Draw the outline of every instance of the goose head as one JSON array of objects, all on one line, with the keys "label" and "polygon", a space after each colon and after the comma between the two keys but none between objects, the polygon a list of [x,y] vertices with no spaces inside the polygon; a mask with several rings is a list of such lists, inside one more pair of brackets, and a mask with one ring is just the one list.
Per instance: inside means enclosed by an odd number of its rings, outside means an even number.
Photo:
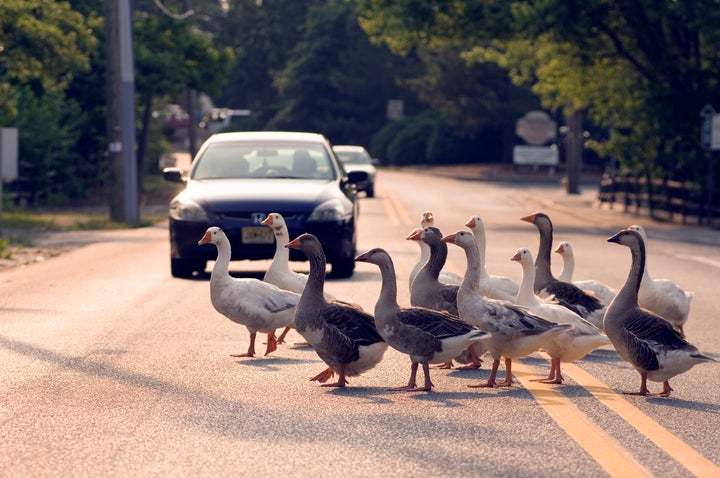
[{"label": "goose head", "polygon": [[519,248],[516,252],[511,258],[511,262],[512,261],[518,262],[523,265],[528,264],[533,264],[533,258],[532,254],[529,249],[525,248]]},{"label": "goose head", "polygon": [[201,239],[198,241],[198,245],[201,245],[210,243],[217,244],[224,241],[227,241],[227,238],[225,234],[222,229],[216,226],[211,226],[213,227],[208,228]]}]

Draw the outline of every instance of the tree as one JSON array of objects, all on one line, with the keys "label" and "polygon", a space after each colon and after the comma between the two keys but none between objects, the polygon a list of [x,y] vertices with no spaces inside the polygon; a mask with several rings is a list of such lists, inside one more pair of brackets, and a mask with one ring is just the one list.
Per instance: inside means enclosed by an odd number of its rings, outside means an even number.
[{"label": "tree", "polygon": [[530,84],[546,108],[567,112],[583,109],[598,126],[613,130],[608,138],[591,141],[591,145],[602,154],[613,153],[626,168],[673,171],[688,174],[699,170],[697,150],[699,121],[698,114],[704,103],[720,103],[720,55],[716,47],[720,34],[720,10],[714,0],[661,1],[629,0],[619,2],[604,0],[569,2],[563,0],[503,2],[499,0],[452,1],[428,0],[408,2],[400,0],[358,0],[363,25],[369,33],[401,52],[420,44],[434,46],[458,42],[468,46],[463,56],[470,62],[493,62],[507,69],[516,84]]}]

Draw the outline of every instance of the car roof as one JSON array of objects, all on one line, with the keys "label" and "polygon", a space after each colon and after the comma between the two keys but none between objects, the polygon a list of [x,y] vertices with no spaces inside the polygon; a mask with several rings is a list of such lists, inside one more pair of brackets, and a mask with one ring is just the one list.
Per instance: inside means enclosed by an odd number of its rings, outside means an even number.
[{"label": "car roof", "polygon": [[235,132],[219,133],[212,135],[208,140],[212,142],[239,141],[297,141],[317,143],[326,143],[327,141],[323,135],[317,133],[301,132],[279,131],[244,131],[242,132]]}]

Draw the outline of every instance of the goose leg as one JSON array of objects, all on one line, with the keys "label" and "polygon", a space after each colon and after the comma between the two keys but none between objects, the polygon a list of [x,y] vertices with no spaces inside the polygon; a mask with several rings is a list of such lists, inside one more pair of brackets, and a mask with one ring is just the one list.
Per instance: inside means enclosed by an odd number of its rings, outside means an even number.
[{"label": "goose leg", "polygon": [[641,383],[640,390],[637,392],[623,392],[623,394],[628,395],[637,395],[644,396],[648,395],[649,392],[647,386],[647,372],[641,372]]},{"label": "goose leg", "polygon": [[560,371],[560,358],[551,358],[551,368],[549,374],[546,378],[536,379],[531,379],[531,381],[542,383],[555,384],[561,384],[564,379]]},{"label": "goose leg", "polygon": [[481,388],[492,387],[496,386],[495,380],[497,375],[497,371],[500,363],[500,359],[495,359],[492,366],[490,375],[487,381],[479,384],[468,385],[468,387],[473,388]]},{"label": "goose leg", "polygon": [[267,334],[267,346],[265,354],[266,356],[277,349],[278,340],[277,340],[275,336],[274,331],[271,332]]},{"label": "goose leg", "polygon": [[416,388],[416,376],[417,372],[418,364],[417,362],[411,362],[411,374],[407,385],[406,386],[391,388],[387,390],[391,391],[405,391],[412,390]]},{"label": "goose leg", "polygon": [[229,356],[234,357],[253,357],[255,353],[255,349],[254,344],[255,346],[256,333],[254,332],[250,334],[250,344],[247,353],[243,354],[232,354]]},{"label": "goose leg", "polygon": [[324,387],[345,387],[345,386],[348,382],[345,377],[345,364],[341,364],[340,369],[338,373],[338,381],[333,383],[325,384],[321,385]]},{"label": "goose leg", "polygon": [[511,371],[511,367],[512,359],[510,358],[505,358],[505,367],[506,371],[505,380],[502,382],[495,384],[495,387],[510,387],[513,383]]},{"label": "goose leg", "polygon": [[452,369],[453,367],[453,361],[451,360],[448,361],[440,365],[434,367],[432,368],[441,369]]},{"label": "goose leg", "polygon": [[427,361],[423,362],[423,367],[425,386],[422,390],[428,391],[432,391],[431,390],[434,385],[431,380],[429,369],[429,364]]},{"label": "goose leg", "polygon": [[290,331],[291,327],[286,327],[277,339],[277,343],[279,344],[283,344],[286,336],[289,331]]},{"label": "goose leg", "polygon": [[471,345],[467,350],[469,351],[471,362],[470,364],[460,367],[459,366],[459,370],[468,370],[477,369],[481,368],[482,360],[479,355],[475,349],[474,345]]}]

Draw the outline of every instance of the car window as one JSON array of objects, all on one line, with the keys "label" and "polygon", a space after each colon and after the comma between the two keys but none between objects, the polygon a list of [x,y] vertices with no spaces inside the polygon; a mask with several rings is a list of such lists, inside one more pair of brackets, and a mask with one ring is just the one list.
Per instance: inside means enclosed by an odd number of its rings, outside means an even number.
[{"label": "car window", "polygon": [[224,143],[210,144],[196,161],[191,176],[195,179],[265,178],[334,179],[334,170],[331,166],[330,159],[323,145],[286,143],[266,144],[256,143],[250,144],[244,143]]},{"label": "car window", "polygon": [[345,164],[371,164],[370,158],[366,155],[360,152],[336,152],[336,154],[340,160]]}]

